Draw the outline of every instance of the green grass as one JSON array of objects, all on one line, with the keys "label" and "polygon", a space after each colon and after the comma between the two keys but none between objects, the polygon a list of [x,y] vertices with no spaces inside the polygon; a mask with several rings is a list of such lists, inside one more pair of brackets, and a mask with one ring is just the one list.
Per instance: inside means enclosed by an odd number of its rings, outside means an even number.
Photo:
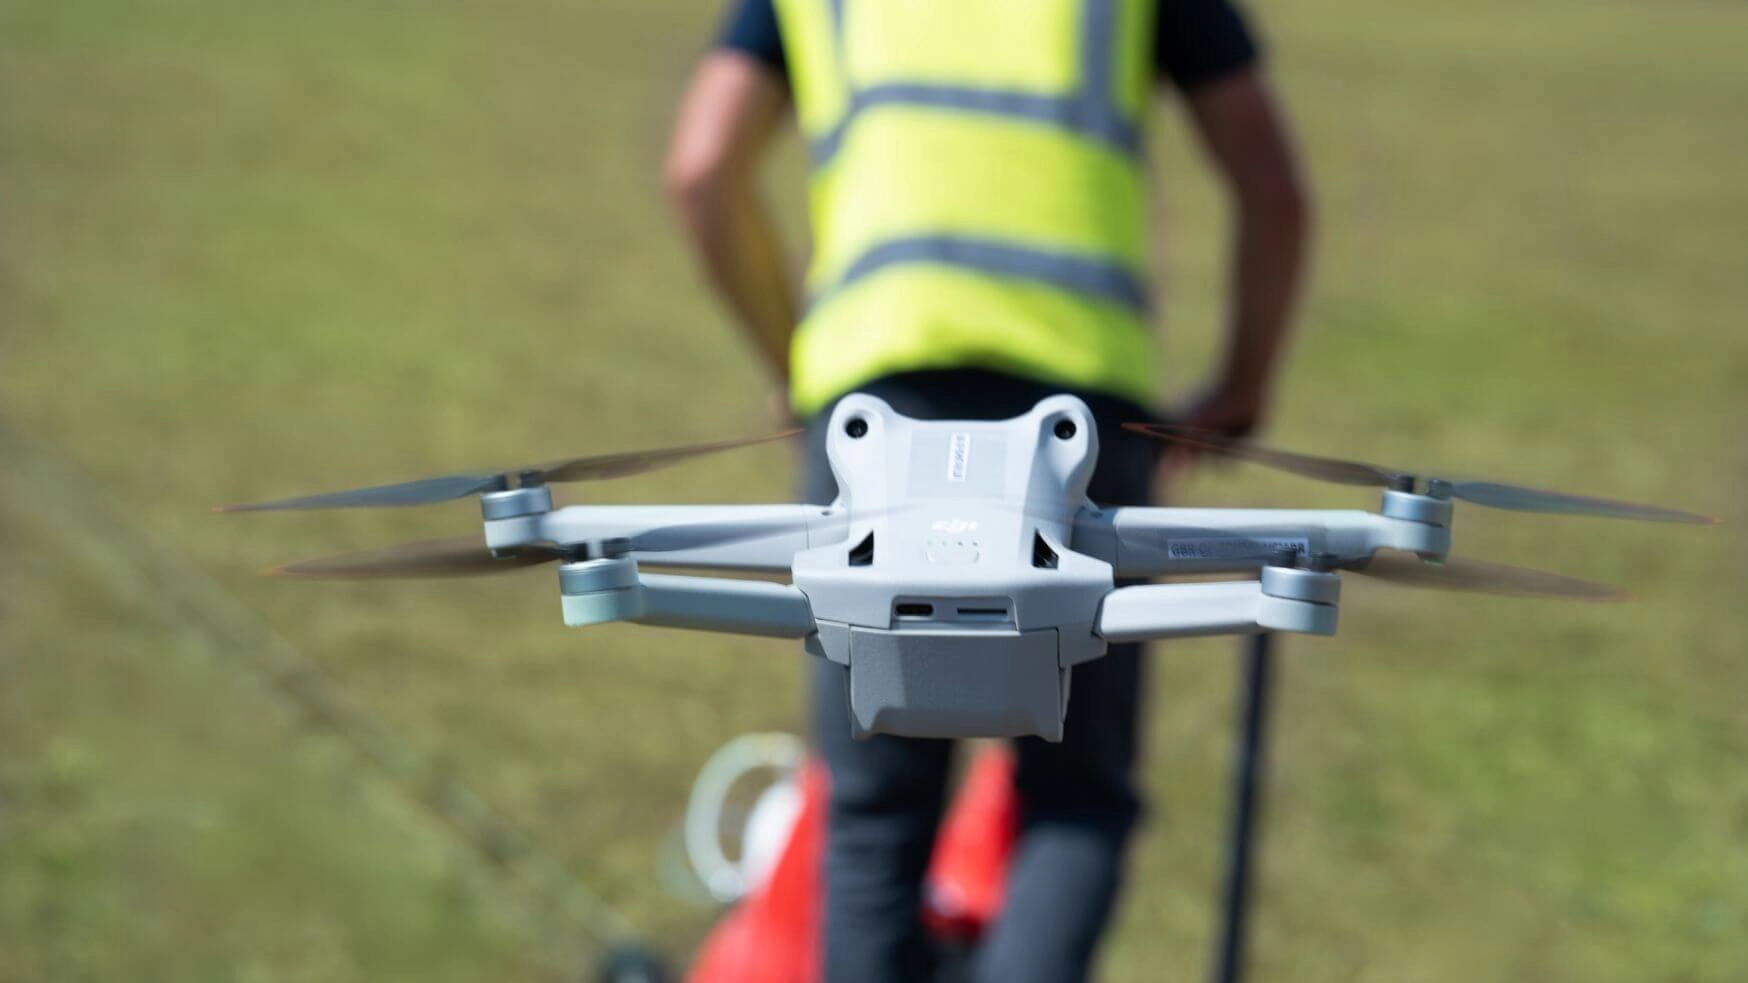
[{"label": "green grass", "polygon": [[[213,517],[206,505],[482,463],[747,433],[765,426],[758,373],[691,272],[661,204],[656,176],[672,102],[717,5],[624,0],[519,4],[30,0],[0,10],[0,422],[66,466],[47,473],[7,460],[0,539],[0,980],[273,980],[553,978],[551,927],[522,916],[527,892],[483,865],[387,777],[298,713],[167,584],[105,561],[102,538],[67,541],[93,508],[213,580],[426,758],[453,773],[670,952],[687,952],[713,916],[665,895],[654,874],[695,767],[729,734],[800,725],[799,653],[766,643],[618,627],[568,633],[542,574],[477,586],[331,586],[259,582],[251,571],[273,560],[467,527],[467,505],[416,514]],[[1258,978],[1308,980],[1737,980],[1748,974],[1748,742],[1743,481],[1748,480],[1748,282],[1741,273],[1748,227],[1747,11],[1712,2],[1356,3],[1337,8],[1257,3],[1321,193],[1319,274],[1273,432],[1281,443],[1663,501],[1724,515],[1732,524],[1711,532],[1464,513],[1463,551],[1622,582],[1640,597],[1631,608],[1561,607],[1352,587],[1339,639],[1287,643],[1257,947]],[[1155,658],[1148,784],[1156,806],[1104,967],[1111,980],[1196,979],[1208,949],[1229,733],[1232,642],[1166,646]],[[1220,203],[1175,121],[1159,131],[1171,390],[1191,386],[1211,344],[1220,301]],[[786,452],[769,449],[585,492],[599,500],[769,500],[787,496]],[[1198,477],[1183,502],[1355,504],[1354,496],[1243,470]],[[798,224],[793,140],[772,183],[792,228]],[[69,494],[45,474],[74,474],[94,488]]]}]

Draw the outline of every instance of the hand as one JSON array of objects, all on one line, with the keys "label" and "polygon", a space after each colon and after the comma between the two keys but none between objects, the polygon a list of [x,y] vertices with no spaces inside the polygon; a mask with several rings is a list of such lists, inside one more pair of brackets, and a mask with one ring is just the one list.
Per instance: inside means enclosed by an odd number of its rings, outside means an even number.
[{"label": "hand", "polygon": [[1241,386],[1226,382],[1205,391],[1190,401],[1174,418],[1174,423],[1187,428],[1209,431],[1230,438],[1244,438],[1260,426],[1267,409],[1267,394],[1261,386]]},{"label": "hand", "polygon": [[[1186,428],[1205,431],[1229,438],[1243,438],[1259,427],[1265,417],[1268,405],[1268,393],[1261,386],[1246,386],[1224,381],[1192,398],[1181,410],[1169,416],[1172,424]],[[1169,443],[1161,459],[1160,476],[1162,484],[1168,485],[1173,478],[1190,473],[1200,452],[1196,449],[1179,443]]]}]

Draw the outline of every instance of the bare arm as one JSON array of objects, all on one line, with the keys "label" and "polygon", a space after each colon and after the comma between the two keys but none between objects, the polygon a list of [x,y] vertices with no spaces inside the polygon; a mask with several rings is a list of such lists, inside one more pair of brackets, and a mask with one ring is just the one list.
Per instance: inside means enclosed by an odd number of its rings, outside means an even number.
[{"label": "bare arm", "polygon": [[797,304],[774,223],[758,189],[757,167],[786,111],[787,92],[769,69],[746,55],[725,51],[709,54],[696,70],[681,105],[666,160],[665,178],[669,199],[710,281],[732,311],[775,380],[787,383],[789,343],[797,315]]},{"label": "bare arm", "polygon": [[1186,413],[1185,423],[1239,436],[1258,425],[1268,410],[1273,383],[1303,279],[1311,206],[1284,117],[1262,74],[1248,70],[1195,87],[1187,96],[1191,116],[1206,151],[1232,197],[1237,232],[1230,270],[1229,327],[1220,374],[1209,391]]}]

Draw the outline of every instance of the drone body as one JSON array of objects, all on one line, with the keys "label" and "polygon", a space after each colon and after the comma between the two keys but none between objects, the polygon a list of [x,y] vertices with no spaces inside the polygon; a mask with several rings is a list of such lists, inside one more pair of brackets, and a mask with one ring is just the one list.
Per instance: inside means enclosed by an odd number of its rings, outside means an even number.
[{"label": "drone body", "polygon": [[877,398],[855,395],[840,402],[830,422],[827,451],[840,491],[839,506],[872,518],[854,525],[842,543],[809,549],[794,558],[795,585],[809,597],[817,629],[809,650],[848,667],[847,697],[855,733],[955,737],[1035,734],[1059,741],[1073,666],[1104,654],[1105,642],[1094,630],[1100,606],[1115,584],[1112,563],[1070,549],[1071,519],[1083,506],[1098,451],[1096,425],[1086,405],[1068,396],[1044,400],[1025,416],[995,423],[921,422],[902,417]]},{"label": "drone body", "polygon": [[[279,502],[244,509],[409,505],[479,493],[485,541],[442,542],[293,565],[278,572],[296,576],[339,578],[483,573],[558,559],[564,619],[572,627],[618,621],[805,640],[808,652],[844,665],[855,736],[976,737],[1038,736],[1060,741],[1075,666],[1103,655],[1108,642],[1265,631],[1334,634],[1342,569],[1425,586],[1598,599],[1618,596],[1609,589],[1550,574],[1449,559],[1454,495],[1501,507],[1693,521],[1697,516],[1488,483],[1418,482],[1408,475],[1234,444],[1215,448],[1321,478],[1339,465],[1335,481],[1385,485],[1380,511],[1100,507],[1085,494],[1098,456],[1096,423],[1085,404],[1069,395],[1046,398],[1023,416],[1003,421],[923,421],[906,418],[875,397],[858,394],[841,399],[831,416],[827,450],[841,494],[832,506],[554,506],[547,482],[619,476],[739,443],[575,460],[523,471],[471,474]],[[790,574],[793,583],[644,572],[639,565]],[[1124,583],[1178,575],[1224,573],[1241,579],[1190,583]]]}]

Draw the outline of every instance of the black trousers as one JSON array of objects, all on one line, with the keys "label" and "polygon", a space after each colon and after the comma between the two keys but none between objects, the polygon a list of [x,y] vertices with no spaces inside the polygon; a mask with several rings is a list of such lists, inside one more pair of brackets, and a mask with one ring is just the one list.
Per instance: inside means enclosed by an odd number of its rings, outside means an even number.
[{"label": "black trousers", "polygon": [[[1143,674],[1139,645],[1113,645],[1106,656],[1075,668],[1063,742],[1053,744],[1031,737],[1015,741],[1021,823],[1003,915],[972,961],[976,980],[1057,983],[1084,979],[1121,887],[1126,842],[1143,808],[1134,783]],[[825,863],[824,978],[831,983],[929,980],[935,959],[920,923],[921,887],[944,803],[953,742],[881,735],[864,741],[852,740],[843,666],[815,658],[810,666],[813,738],[832,775]],[[943,419],[1002,419],[1023,414],[1057,388],[992,372],[955,370],[896,374],[860,388],[910,417]],[[1118,429],[1119,423],[1149,418],[1144,409],[1111,397],[1082,394],[1099,422],[1100,458],[1089,494],[1100,504],[1146,504],[1156,461],[1156,444]],[[827,505],[838,494],[824,451],[826,410],[810,426],[805,471],[805,501]]]}]

